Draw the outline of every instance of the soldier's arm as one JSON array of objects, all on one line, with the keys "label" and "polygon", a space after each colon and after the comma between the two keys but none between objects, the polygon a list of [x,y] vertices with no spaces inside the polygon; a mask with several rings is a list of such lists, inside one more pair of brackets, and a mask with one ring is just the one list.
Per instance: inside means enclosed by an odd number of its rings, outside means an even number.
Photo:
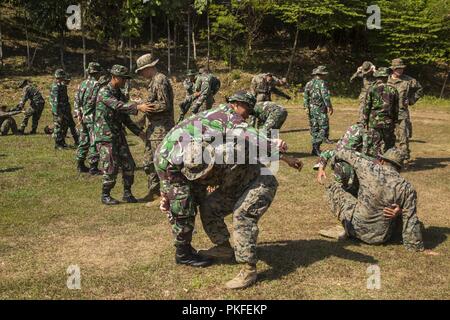
[{"label": "soldier's arm", "polygon": [[422,237],[421,226],[417,216],[417,196],[416,191],[411,188],[407,188],[404,192],[404,200],[401,206],[402,208],[402,219],[403,225],[402,232],[403,244],[407,250],[418,251],[424,251],[424,246]]},{"label": "soldier's arm", "polygon": [[109,90],[101,90],[98,95],[97,100],[98,102],[102,102],[103,103],[108,107],[119,112],[124,113],[136,115],[138,112],[137,105],[134,103],[125,103],[119,100],[113,96]]},{"label": "soldier's arm", "polygon": [[279,89],[275,87],[272,87],[272,93],[285,98],[289,100],[292,98],[284,92]]},{"label": "soldier's arm", "polygon": [[30,97],[30,94],[29,96],[30,90],[28,86],[23,90],[23,93],[20,101],[18,105],[18,109],[23,109],[24,106],[28,99],[29,101]]},{"label": "soldier's arm", "polygon": [[326,150],[322,152],[321,153],[318,162],[319,166],[325,169],[330,159],[331,159],[335,156],[336,152],[335,150]]},{"label": "soldier's arm", "polygon": [[61,111],[59,107],[59,93],[58,86],[56,85],[52,85],[50,92],[50,102],[51,108],[53,115],[58,116],[59,116]]},{"label": "soldier's arm", "polygon": [[393,103],[392,110],[392,115],[393,123],[397,123],[398,122],[399,106],[399,96],[398,92],[394,87],[393,89],[394,93],[393,91],[392,102]]},{"label": "soldier's arm", "polygon": [[322,82],[322,84],[320,87],[321,94],[324,104],[327,108],[327,109],[332,108],[331,99],[331,95],[327,84],[325,83],[327,82]]},{"label": "soldier's arm", "polygon": [[209,81],[205,80],[206,81],[202,81],[201,86],[197,92],[201,93],[200,94],[196,101],[195,105],[199,106],[206,100],[211,91],[210,85]]},{"label": "soldier's arm", "polygon": [[345,149],[337,150],[335,156],[338,159],[345,161],[351,165],[355,170],[358,173],[367,171],[367,170],[373,166],[373,160],[369,157],[359,152],[350,150],[343,148]]},{"label": "soldier's arm", "polygon": [[305,109],[309,110],[310,106],[310,103],[309,90],[307,86],[304,91],[304,99],[303,97],[304,107]]},{"label": "soldier's arm", "polygon": [[369,126],[368,125],[369,120],[371,111],[373,106],[373,95],[374,87],[370,87],[370,88],[366,94],[366,96],[362,114],[362,121],[365,127]]},{"label": "soldier's arm", "polygon": [[76,116],[76,117],[80,119],[82,116],[82,97],[84,93],[84,89],[81,88],[81,85],[79,86],[74,98],[74,112]]},{"label": "soldier's arm", "polygon": [[138,136],[141,134],[142,130],[130,117],[129,115],[125,114],[123,115],[122,116],[122,122],[131,132],[137,136]]},{"label": "soldier's arm", "polygon": [[350,81],[351,83],[355,78],[359,77],[362,77],[362,74],[359,70],[357,71],[351,76]]},{"label": "soldier's arm", "polygon": [[420,83],[417,80],[413,79],[410,86],[410,90],[413,90],[413,95],[412,93],[410,97],[408,97],[409,101],[408,100],[409,105],[413,105],[420,99],[424,96],[423,88]]}]

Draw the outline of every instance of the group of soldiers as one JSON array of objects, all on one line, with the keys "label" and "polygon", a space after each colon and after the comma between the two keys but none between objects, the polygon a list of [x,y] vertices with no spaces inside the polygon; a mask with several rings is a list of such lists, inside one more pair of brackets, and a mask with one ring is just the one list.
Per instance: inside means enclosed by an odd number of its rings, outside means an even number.
[{"label": "group of soldiers", "polygon": [[[281,128],[289,114],[284,107],[270,100],[272,93],[291,99],[276,87],[287,85],[286,79],[279,79],[268,73],[255,75],[248,90],[239,91],[226,98],[226,102],[214,107],[215,97],[220,88],[220,80],[206,69],[195,71],[189,70],[183,83],[187,95],[180,105],[181,114],[176,125],[174,119],[174,94],[170,80],[157,69],[159,60],[149,53],[137,58],[136,74],[149,82],[146,102],[130,101],[124,89],[133,76],[125,66],[115,65],[106,74],[98,63],[90,62],[87,71],[89,77],[80,84],[75,96],[74,111],[80,134],[71,132],[78,147],[76,154],[77,166],[79,173],[103,174],[101,202],[107,205],[117,205],[119,201],[110,196],[121,168],[123,183],[123,202],[138,203],[131,190],[134,180],[135,163],[127,142],[126,128],[145,142],[144,161],[143,167],[148,179],[147,194],[141,199],[149,205],[159,198],[160,210],[167,215],[174,238],[176,263],[197,267],[208,267],[215,260],[234,260],[242,266],[237,276],[226,283],[226,288],[235,289],[248,287],[257,280],[256,253],[259,219],[269,209],[279,184],[266,162],[249,151],[257,149],[257,155],[266,150],[270,159],[278,159],[297,170],[302,170],[303,164],[300,160],[287,155],[287,143],[278,137],[276,130]],[[416,193],[412,185],[399,175],[400,170],[409,157],[408,140],[412,131],[408,108],[422,96],[422,89],[416,80],[403,74],[404,65],[401,59],[395,59],[390,68],[376,68],[366,61],[351,78],[361,77],[364,84],[360,98],[360,113],[358,122],[350,127],[333,150],[320,151],[321,143],[330,143],[328,114],[333,113],[329,89],[325,78],[328,73],[325,66],[319,66],[312,71],[313,79],[305,85],[304,106],[308,111],[312,141],[312,154],[318,156],[318,182],[323,183],[326,177],[325,168],[329,162],[334,172],[334,180],[326,186],[326,192],[332,213],[338,218],[341,224],[328,230],[320,230],[321,235],[337,239],[353,237],[370,244],[384,243],[393,235],[398,225],[402,224],[403,243],[408,250],[424,251],[420,225],[416,212]],[[71,78],[62,70],[57,70],[50,94],[54,124],[53,134],[56,148],[64,149],[67,130],[75,127],[67,94],[67,83]],[[24,97],[21,102],[21,108],[27,99],[31,99],[31,110],[26,117],[33,117],[32,133],[36,132],[37,123],[45,102],[30,83],[23,83]],[[198,251],[191,246],[196,214],[201,218],[204,230],[213,244],[210,249]],[[223,218],[232,213],[234,247],[230,242],[230,234]],[[136,124],[129,116],[140,112],[145,115],[143,125]],[[226,161],[234,158],[237,153],[243,155],[245,161]],[[23,133],[27,119],[19,130]],[[394,130],[400,133],[396,140]]]}]

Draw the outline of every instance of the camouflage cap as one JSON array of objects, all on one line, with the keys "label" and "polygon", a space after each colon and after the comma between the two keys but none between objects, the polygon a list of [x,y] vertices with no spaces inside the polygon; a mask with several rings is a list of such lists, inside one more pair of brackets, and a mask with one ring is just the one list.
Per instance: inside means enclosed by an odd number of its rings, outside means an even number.
[{"label": "camouflage cap", "polygon": [[255,105],[256,101],[256,97],[251,93],[246,91],[238,91],[231,96],[227,98],[227,102],[233,102],[238,101],[246,103],[250,109],[253,109]]},{"label": "camouflage cap", "polygon": [[193,76],[198,74],[198,72],[193,69],[189,69],[188,71],[187,69],[186,75],[189,76]]},{"label": "camouflage cap", "polygon": [[21,88],[22,88],[28,84],[29,84],[29,80],[27,79],[24,80],[19,82],[18,87]]},{"label": "camouflage cap", "polygon": [[191,181],[199,179],[207,175],[212,169],[214,165],[215,159],[215,153],[214,149],[210,144],[206,142],[202,142],[192,141],[184,148],[183,161],[183,167],[181,170],[182,173],[187,179]]},{"label": "camouflage cap", "polygon": [[328,74],[328,71],[326,70],[326,66],[321,65],[319,66],[312,71],[312,75],[324,75]]},{"label": "camouflage cap", "polygon": [[132,78],[132,76],[129,72],[128,68],[124,67],[126,66],[118,65],[113,65],[109,73],[115,76],[128,79]]},{"label": "camouflage cap", "polygon": [[392,148],[387,150],[384,154],[379,156],[380,158],[389,162],[395,165],[400,168],[404,167],[403,166],[403,157],[401,153],[400,149],[394,147]]},{"label": "camouflage cap", "polygon": [[367,73],[371,71],[373,67],[374,68],[375,67],[373,63],[369,61],[364,61],[362,65],[361,66],[362,71],[363,73]]},{"label": "camouflage cap", "polygon": [[96,62],[90,62],[86,70],[87,73],[90,74],[98,73],[102,71],[102,69],[100,64]]},{"label": "camouflage cap", "polygon": [[159,59],[155,59],[151,53],[143,55],[142,56],[138,58],[136,63],[137,65],[137,69],[134,71],[137,73],[142,70],[149,67],[154,67],[159,61]]},{"label": "camouflage cap", "polygon": [[390,69],[386,67],[381,67],[377,69],[373,74],[374,77],[388,77],[390,73]]},{"label": "camouflage cap", "polygon": [[406,66],[401,58],[395,58],[397,59],[393,59],[391,63],[390,69],[394,70],[395,69],[401,69],[406,68]]},{"label": "camouflage cap", "polygon": [[66,72],[62,69],[57,69],[55,72],[54,77],[57,79],[64,79],[66,76]]}]

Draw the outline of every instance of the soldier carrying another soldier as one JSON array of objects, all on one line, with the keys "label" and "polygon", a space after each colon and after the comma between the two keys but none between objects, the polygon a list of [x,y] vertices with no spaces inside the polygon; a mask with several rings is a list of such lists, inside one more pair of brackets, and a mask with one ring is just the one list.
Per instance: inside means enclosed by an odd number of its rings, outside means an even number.
[{"label": "soldier carrying another soldier", "polygon": [[21,99],[17,107],[18,110],[22,110],[29,99],[30,101],[30,106],[25,112],[25,116],[18,131],[18,134],[23,134],[26,127],[30,118],[32,118],[32,128],[29,134],[36,134],[39,121],[43,111],[45,103],[45,101],[37,87],[35,85],[31,84],[29,80],[24,80],[19,84],[19,88],[23,88],[23,94]]}]

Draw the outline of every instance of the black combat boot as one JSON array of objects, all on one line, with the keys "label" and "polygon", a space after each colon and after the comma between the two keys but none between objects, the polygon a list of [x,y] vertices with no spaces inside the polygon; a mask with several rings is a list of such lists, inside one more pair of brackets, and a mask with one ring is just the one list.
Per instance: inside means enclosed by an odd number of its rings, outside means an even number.
[{"label": "black combat boot", "polygon": [[111,189],[104,187],[102,189],[101,202],[106,205],[116,205],[120,202],[110,196],[110,193]]},{"label": "black combat boot", "polygon": [[90,175],[101,175],[102,173],[98,168],[98,164],[91,164],[89,171]]},{"label": "black combat boot", "polygon": [[133,195],[131,191],[131,187],[124,187],[123,201],[129,203],[137,203],[138,201]]},{"label": "black combat boot", "polygon": [[35,128],[33,128],[30,132],[29,134],[31,135],[35,135],[37,133],[37,129]]},{"label": "black combat boot", "polygon": [[211,265],[213,261],[212,259],[199,255],[195,249],[189,244],[187,245],[176,245],[176,252],[175,259],[177,264],[183,264],[195,267],[206,267]]},{"label": "black combat boot", "polygon": [[84,161],[80,160],[78,160],[77,169],[79,173],[85,173],[89,172],[89,168],[86,167]]},{"label": "black combat boot", "polygon": [[315,143],[314,145],[313,143],[311,155],[320,156],[321,151],[320,150],[320,145],[319,143]]},{"label": "black combat boot", "polygon": [[24,135],[24,129],[20,128],[22,129],[18,129],[16,134],[19,135]]}]

